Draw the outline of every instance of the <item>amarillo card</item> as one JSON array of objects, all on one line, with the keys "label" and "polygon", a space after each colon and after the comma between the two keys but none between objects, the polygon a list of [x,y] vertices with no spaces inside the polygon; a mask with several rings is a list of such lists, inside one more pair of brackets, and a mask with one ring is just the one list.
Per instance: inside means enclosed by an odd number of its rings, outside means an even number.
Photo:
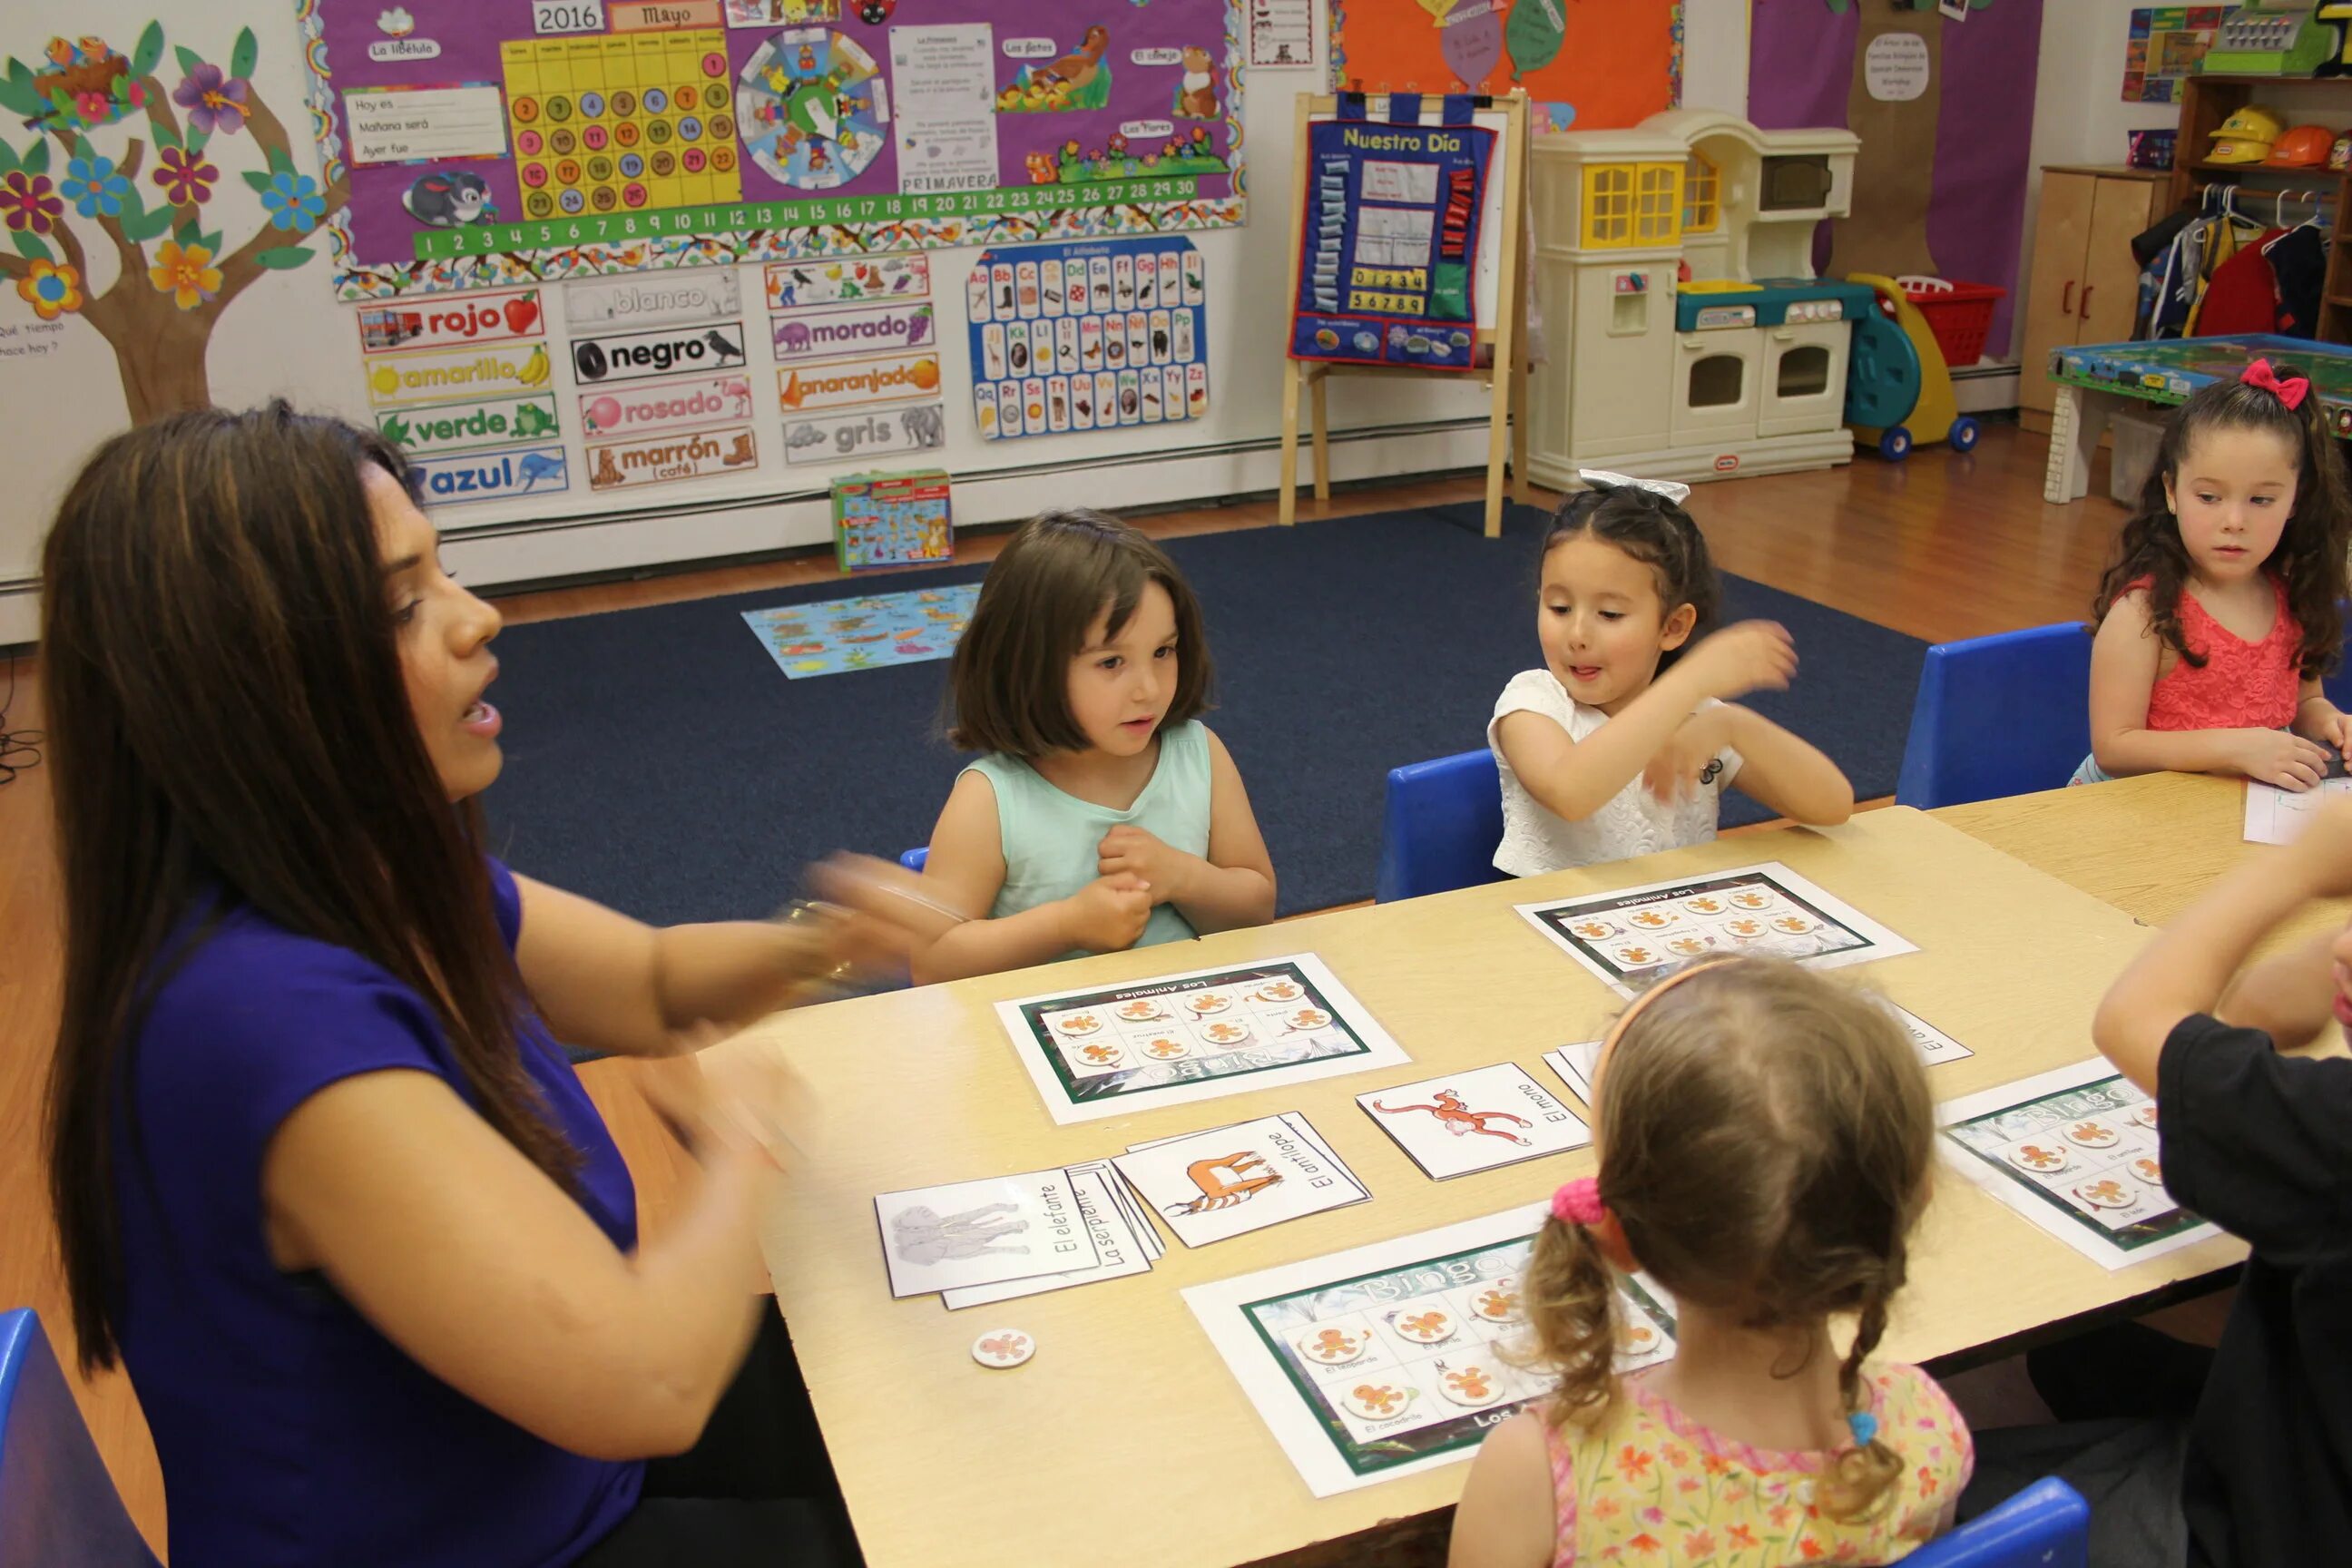
[{"label": "amarillo card", "polygon": [[1440,1180],[1583,1147],[1592,1141],[1585,1123],[1515,1064],[1506,1063],[1359,1095],[1356,1102],[1433,1179]]},{"label": "amarillo card", "polygon": [[1057,1168],[1017,1175],[878,1194],[875,1201],[893,1298],[1096,1268],[1100,1260],[1067,1172]]},{"label": "amarillo card", "polygon": [[1287,1220],[1366,1200],[1369,1193],[1319,1140],[1303,1133],[1300,1122],[1276,1115],[1150,1144],[1115,1158],[1113,1163],[1144,1202],[1187,1247],[1198,1247]]}]

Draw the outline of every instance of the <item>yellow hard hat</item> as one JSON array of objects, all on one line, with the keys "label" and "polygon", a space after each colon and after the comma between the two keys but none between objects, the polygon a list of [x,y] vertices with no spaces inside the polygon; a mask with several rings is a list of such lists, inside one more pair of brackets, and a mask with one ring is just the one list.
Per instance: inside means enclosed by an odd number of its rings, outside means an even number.
[{"label": "yellow hard hat", "polygon": [[2216,139],[2253,141],[2266,143],[2275,142],[2284,128],[2284,122],[2274,113],[2258,105],[2250,104],[2238,109],[2214,132]]},{"label": "yellow hard hat", "polygon": [[2264,163],[2271,150],[2272,142],[2241,139],[2216,140],[2207,155],[2206,162],[2216,164],[2259,164]]}]

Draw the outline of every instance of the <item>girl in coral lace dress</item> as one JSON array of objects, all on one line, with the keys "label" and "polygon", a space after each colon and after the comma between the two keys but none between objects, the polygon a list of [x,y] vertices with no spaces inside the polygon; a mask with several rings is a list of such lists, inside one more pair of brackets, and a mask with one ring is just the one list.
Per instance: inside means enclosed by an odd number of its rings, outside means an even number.
[{"label": "girl in coral lace dress", "polygon": [[2153,471],[2097,595],[2089,700],[2093,750],[2071,782],[2086,783],[2163,770],[2237,774],[2298,792],[2316,785],[2352,741],[2352,724],[2321,689],[2340,658],[2347,529],[2352,520],[2344,466],[2305,379],[2276,376],[2267,361],[2255,360],[2240,379],[2206,385],[2173,415]]}]

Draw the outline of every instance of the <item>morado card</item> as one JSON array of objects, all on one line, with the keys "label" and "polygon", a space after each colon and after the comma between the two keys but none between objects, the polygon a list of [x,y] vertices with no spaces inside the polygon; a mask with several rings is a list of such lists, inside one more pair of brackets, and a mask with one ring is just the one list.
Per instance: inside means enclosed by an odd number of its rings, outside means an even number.
[{"label": "morado card", "polygon": [[1053,994],[997,1004],[998,1014],[1055,1123],[1065,1124],[1404,1063],[1410,1059],[1322,962],[1313,954],[1297,954],[1245,965],[1190,972],[1104,987]]},{"label": "morado card", "polygon": [[1358,1095],[1357,1103],[1430,1178],[1440,1180],[1588,1146],[1592,1138],[1585,1123],[1517,1065],[1505,1063]]}]

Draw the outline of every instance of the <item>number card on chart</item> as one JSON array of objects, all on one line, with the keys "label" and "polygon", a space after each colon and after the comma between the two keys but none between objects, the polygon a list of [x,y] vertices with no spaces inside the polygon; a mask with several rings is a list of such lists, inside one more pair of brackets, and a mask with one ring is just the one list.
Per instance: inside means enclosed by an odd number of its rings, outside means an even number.
[{"label": "number card on chart", "polygon": [[[1514,1363],[1525,1339],[1521,1281],[1545,1208],[1536,1205],[1183,1290],[1184,1298],[1279,1444],[1316,1496],[1328,1496],[1469,1458],[1487,1431],[1554,1386],[1545,1370]],[[1619,1278],[1620,1373],[1666,1360],[1674,1352],[1675,1320],[1671,1300],[1645,1278]]]},{"label": "number card on chart", "polygon": [[1597,895],[1515,906],[1536,928],[1620,994],[1633,996],[1686,963],[1722,952],[1747,952],[1789,957],[1811,967],[1830,968],[1918,951],[1916,946],[1781,864],[1769,861],[1686,881],[1659,882]]},{"label": "number card on chart", "polygon": [[1304,952],[1241,966],[1188,972],[1108,987],[1051,994],[997,1004],[997,1012],[1054,1121],[1066,1124],[1405,1063],[1407,1055],[1318,957]]},{"label": "number card on chart", "polygon": [[2162,1185],[2156,1103],[2100,1058],[1945,1103],[1938,1108],[1945,1157],[1960,1173],[2043,1230],[2111,1270],[2171,1252],[2222,1232],[2174,1202]]}]

